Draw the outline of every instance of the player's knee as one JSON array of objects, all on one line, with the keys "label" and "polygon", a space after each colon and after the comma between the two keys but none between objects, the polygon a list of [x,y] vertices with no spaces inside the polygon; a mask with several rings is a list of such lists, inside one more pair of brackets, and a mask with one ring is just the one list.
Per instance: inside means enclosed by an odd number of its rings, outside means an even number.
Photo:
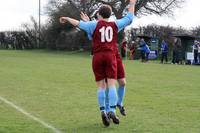
[{"label": "player's knee", "polygon": [[107,86],[105,80],[101,80],[96,82],[97,83],[97,87],[100,88],[106,89]]},{"label": "player's knee", "polygon": [[126,80],[125,79],[121,79],[117,81],[119,81],[119,86],[126,86]]},{"label": "player's knee", "polygon": [[108,88],[116,85],[116,79],[107,79],[107,84]]}]

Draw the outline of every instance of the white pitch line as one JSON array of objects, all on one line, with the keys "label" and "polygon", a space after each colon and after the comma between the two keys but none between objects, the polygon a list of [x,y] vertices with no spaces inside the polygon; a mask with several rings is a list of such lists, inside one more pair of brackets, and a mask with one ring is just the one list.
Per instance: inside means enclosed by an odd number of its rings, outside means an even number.
[{"label": "white pitch line", "polygon": [[60,131],[54,127],[40,119],[34,116],[26,111],[20,107],[11,102],[4,98],[0,96],[0,100],[7,104],[8,105],[9,105],[14,108],[18,111],[30,118],[35,121],[39,123],[45,127],[50,129],[54,131],[56,133],[61,133],[61,131]]}]

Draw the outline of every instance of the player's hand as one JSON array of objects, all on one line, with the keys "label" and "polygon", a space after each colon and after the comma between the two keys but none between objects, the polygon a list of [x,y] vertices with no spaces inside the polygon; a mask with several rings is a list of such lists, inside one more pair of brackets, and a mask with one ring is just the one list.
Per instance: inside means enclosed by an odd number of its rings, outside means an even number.
[{"label": "player's hand", "polygon": [[136,4],[137,0],[130,0],[130,4]]},{"label": "player's hand", "polygon": [[61,24],[63,24],[67,22],[67,17],[60,17],[59,21],[60,21]]},{"label": "player's hand", "polygon": [[82,20],[86,22],[90,21],[90,19],[87,14],[86,14],[82,12],[81,12],[80,16]]}]

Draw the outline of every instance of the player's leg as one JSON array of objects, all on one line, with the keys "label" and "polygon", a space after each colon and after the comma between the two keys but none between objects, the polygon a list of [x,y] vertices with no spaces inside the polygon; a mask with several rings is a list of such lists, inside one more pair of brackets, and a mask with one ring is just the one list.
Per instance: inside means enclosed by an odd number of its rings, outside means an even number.
[{"label": "player's leg", "polygon": [[109,91],[108,95],[109,101],[110,110],[109,112],[109,116],[113,121],[113,123],[118,124],[119,124],[119,119],[116,115],[116,108],[118,97],[116,87],[117,71],[117,63],[115,54],[109,53],[109,54],[107,53],[104,58],[105,58],[106,65],[105,66],[107,81],[107,83]]},{"label": "player's leg", "polygon": [[119,124],[119,122],[120,122],[118,117],[116,115],[116,108],[118,97],[116,88],[115,84],[116,86],[116,79],[112,79],[108,78],[108,85],[109,93],[108,91],[109,105],[110,107],[108,115],[111,120],[112,118],[113,123],[115,124]]},{"label": "player's leg", "polygon": [[99,106],[101,113],[102,121],[105,126],[109,126],[110,125],[110,121],[107,115],[106,110],[106,85],[105,80],[103,80],[95,82],[97,83],[98,91],[97,89],[97,94]]},{"label": "player's leg", "polygon": [[106,92],[105,94],[106,88],[105,81],[103,80],[98,81],[96,83],[98,88],[97,93],[98,101],[100,109],[101,112],[105,112],[105,102]]},{"label": "player's leg", "polygon": [[117,91],[118,95],[118,99],[117,106],[119,108],[120,112],[123,116],[127,116],[126,115],[125,109],[123,104],[125,95],[126,87],[126,82],[125,78],[121,78],[123,79],[118,79],[118,82],[119,86]]},{"label": "player's leg", "polygon": [[108,113],[110,110],[109,102],[109,98],[108,93],[109,95],[109,89],[107,83],[107,79],[105,79],[106,85],[106,93],[105,91],[106,95],[105,103],[106,105],[106,112]]},{"label": "player's leg", "polygon": [[96,81],[97,87],[98,87],[97,94],[98,102],[101,113],[102,121],[105,126],[109,126],[110,125],[110,121],[108,117],[105,109],[106,107],[105,103],[106,93],[105,94],[106,88],[105,77],[105,72],[104,67],[102,63],[102,56],[98,54],[95,54],[93,57],[92,66]]},{"label": "player's leg", "polygon": [[110,110],[111,111],[115,113],[116,111],[117,100],[118,100],[117,92],[115,84],[116,84],[116,79],[108,79],[108,90],[109,88],[108,96],[109,100]]},{"label": "player's leg", "polygon": [[123,103],[125,95],[125,89],[126,85],[125,74],[124,66],[121,59],[119,57],[117,60],[117,74],[118,84],[119,86],[117,91],[118,97],[117,106],[119,109],[121,114],[124,116],[126,115],[124,105],[123,107]]}]

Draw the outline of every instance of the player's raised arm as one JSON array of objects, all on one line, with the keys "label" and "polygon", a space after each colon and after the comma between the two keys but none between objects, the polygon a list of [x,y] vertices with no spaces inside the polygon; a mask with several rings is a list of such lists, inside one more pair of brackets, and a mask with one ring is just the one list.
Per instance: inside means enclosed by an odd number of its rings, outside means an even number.
[{"label": "player's raised arm", "polygon": [[128,12],[129,10],[129,12],[134,14],[135,12],[135,7],[137,0],[130,0],[129,5]]},{"label": "player's raised arm", "polygon": [[118,31],[120,31],[126,27],[127,26],[131,24],[133,20],[134,17],[135,7],[137,0],[130,0],[129,4],[128,13],[126,16],[121,19],[118,19],[116,22],[117,28],[118,26]]},{"label": "player's raised arm", "polygon": [[82,12],[81,12],[80,16],[83,21],[86,22],[90,21],[90,19],[87,14],[86,14]]},{"label": "player's raised arm", "polygon": [[[90,36],[92,36],[93,33],[96,27],[97,22],[95,21],[89,21],[85,22],[81,20],[80,21],[69,17],[60,17],[59,21],[60,21],[61,24],[64,24],[68,22],[69,23],[73,25],[73,26],[77,26],[78,27],[86,32],[88,32],[86,33]],[[85,14],[82,14],[84,19],[85,18],[87,17]],[[86,18],[88,19],[90,17]]]},{"label": "player's raised arm", "polygon": [[68,22],[74,26],[78,26],[80,22],[81,21],[68,17],[60,17],[59,22],[60,20],[60,23],[64,24]]}]

